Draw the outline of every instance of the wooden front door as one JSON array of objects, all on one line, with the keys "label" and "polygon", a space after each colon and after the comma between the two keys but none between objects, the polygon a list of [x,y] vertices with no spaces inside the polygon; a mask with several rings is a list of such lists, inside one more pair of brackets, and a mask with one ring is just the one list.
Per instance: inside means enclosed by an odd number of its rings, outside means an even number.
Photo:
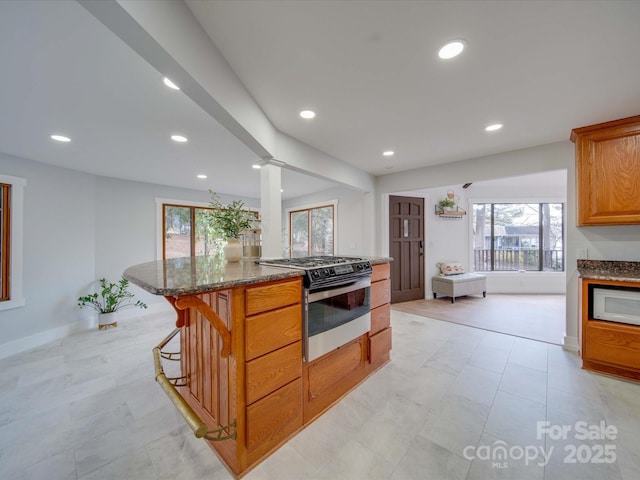
[{"label": "wooden front door", "polygon": [[389,236],[390,256],[394,259],[391,263],[391,303],[403,302],[413,300],[424,299],[424,199],[411,197],[390,196],[389,205]]}]

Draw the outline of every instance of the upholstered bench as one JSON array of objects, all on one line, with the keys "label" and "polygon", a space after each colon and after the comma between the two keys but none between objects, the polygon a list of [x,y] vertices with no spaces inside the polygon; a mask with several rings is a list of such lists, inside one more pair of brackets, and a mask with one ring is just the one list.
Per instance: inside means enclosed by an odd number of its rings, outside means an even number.
[{"label": "upholstered bench", "polygon": [[432,287],[434,300],[438,294],[451,297],[451,303],[454,303],[456,297],[467,295],[481,294],[486,298],[486,276],[474,273],[460,273],[462,274],[436,276],[432,278]]}]

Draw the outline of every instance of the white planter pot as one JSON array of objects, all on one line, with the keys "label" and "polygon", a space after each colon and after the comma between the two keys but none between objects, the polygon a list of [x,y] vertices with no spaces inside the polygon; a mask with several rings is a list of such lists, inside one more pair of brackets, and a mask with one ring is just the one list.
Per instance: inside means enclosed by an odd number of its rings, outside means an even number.
[{"label": "white planter pot", "polygon": [[227,262],[239,262],[243,254],[243,247],[238,238],[228,238],[227,243],[223,249],[224,255]]},{"label": "white planter pot", "polygon": [[119,314],[118,312],[114,312],[110,313],[98,313],[98,327],[100,330],[109,328],[110,326],[117,327],[118,318]]}]

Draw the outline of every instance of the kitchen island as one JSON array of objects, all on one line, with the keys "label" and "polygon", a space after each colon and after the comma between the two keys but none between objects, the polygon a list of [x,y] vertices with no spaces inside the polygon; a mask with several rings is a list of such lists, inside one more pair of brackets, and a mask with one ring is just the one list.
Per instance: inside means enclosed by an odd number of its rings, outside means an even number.
[{"label": "kitchen island", "polygon": [[[367,377],[389,361],[391,349],[389,263],[388,258],[368,258],[373,266],[370,291],[371,323],[370,331],[311,362],[303,362],[303,270],[258,265],[253,262],[228,263],[208,257],[191,257],[152,262],[130,267],[122,276],[153,294],[164,296],[177,312],[176,328],[154,351],[157,380],[197,436],[205,439],[236,478],[242,476],[330,407]],[[161,358],[180,361],[181,377],[167,380],[161,362]],[[170,353],[161,350],[176,333],[180,333],[180,352]]]}]

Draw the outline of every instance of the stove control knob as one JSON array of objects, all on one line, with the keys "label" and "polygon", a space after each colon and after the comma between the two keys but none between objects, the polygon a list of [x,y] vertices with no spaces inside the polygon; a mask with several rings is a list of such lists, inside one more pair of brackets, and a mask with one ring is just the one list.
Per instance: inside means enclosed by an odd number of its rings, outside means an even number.
[{"label": "stove control knob", "polygon": [[320,277],[320,272],[316,270],[313,270],[311,273],[312,277],[315,279],[319,279]]},{"label": "stove control knob", "polygon": [[331,273],[330,273],[329,269],[324,269],[323,274],[325,277],[329,277]]}]

